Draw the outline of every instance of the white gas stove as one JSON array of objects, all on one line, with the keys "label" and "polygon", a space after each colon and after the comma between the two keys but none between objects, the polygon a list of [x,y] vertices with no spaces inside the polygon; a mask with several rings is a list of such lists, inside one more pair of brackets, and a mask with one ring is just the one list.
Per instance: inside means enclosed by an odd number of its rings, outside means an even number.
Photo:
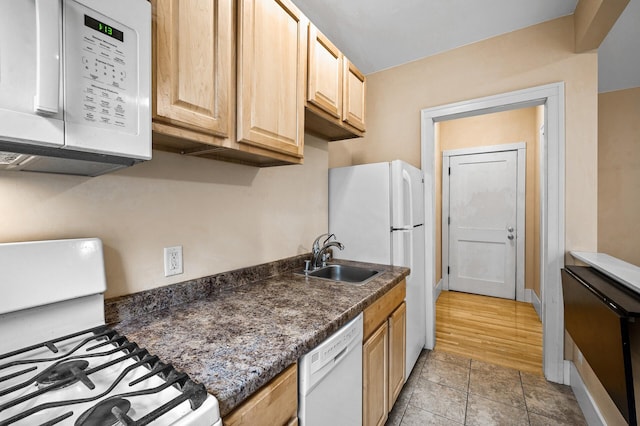
[{"label": "white gas stove", "polygon": [[221,426],[217,400],[201,385],[104,325],[103,294],[106,287],[101,241],[97,239],[66,240],[0,244],[0,352],[0,425],[132,425]]}]

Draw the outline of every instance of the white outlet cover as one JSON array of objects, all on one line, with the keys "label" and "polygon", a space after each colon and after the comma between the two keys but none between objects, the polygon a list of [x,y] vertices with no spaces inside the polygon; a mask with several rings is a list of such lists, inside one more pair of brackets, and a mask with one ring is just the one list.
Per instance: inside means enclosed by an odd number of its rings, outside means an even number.
[{"label": "white outlet cover", "polygon": [[164,247],[164,269],[165,277],[181,274],[183,273],[183,265],[182,246]]}]

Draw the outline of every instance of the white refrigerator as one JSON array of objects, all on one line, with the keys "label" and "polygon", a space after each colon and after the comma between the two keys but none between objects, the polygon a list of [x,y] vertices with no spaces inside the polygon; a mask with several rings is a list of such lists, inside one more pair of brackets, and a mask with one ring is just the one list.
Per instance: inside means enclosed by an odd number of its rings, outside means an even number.
[{"label": "white refrigerator", "polygon": [[337,240],[344,244],[344,251],[334,250],[334,257],[361,261],[410,267],[411,272],[407,279],[406,304],[407,315],[406,362],[406,379],[414,366],[421,351],[425,347],[426,331],[424,189],[422,171],[400,160],[391,162],[369,164],[329,169],[329,232],[335,234]]}]

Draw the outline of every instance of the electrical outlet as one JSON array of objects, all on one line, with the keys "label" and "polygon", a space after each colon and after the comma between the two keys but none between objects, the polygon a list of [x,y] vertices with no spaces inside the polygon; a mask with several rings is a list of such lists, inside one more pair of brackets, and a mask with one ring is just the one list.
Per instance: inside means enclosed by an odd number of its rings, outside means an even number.
[{"label": "electrical outlet", "polygon": [[183,267],[182,246],[164,247],[164,271],[166,277],[181,274],[183,273]]}]

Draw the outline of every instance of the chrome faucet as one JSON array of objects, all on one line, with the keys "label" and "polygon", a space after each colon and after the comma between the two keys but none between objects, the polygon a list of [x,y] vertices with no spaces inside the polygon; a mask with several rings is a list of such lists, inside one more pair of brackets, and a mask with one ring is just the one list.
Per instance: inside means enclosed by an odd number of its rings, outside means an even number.
[{"label": "chrome faucet", "polygon": [[[343,250],[345,245],[335,240],[335,234],[330,234],[326,233],[317,237],[312,246],[311,270],[314,270],[320,267],[326,266],[326,260],[325,255],[327,250],[331,247],[336,247],[341,250]],[[323,242],[321,247],[320,240],[327,235],[327,238]],[[334,241],[330,241],[333,237]]]}]

